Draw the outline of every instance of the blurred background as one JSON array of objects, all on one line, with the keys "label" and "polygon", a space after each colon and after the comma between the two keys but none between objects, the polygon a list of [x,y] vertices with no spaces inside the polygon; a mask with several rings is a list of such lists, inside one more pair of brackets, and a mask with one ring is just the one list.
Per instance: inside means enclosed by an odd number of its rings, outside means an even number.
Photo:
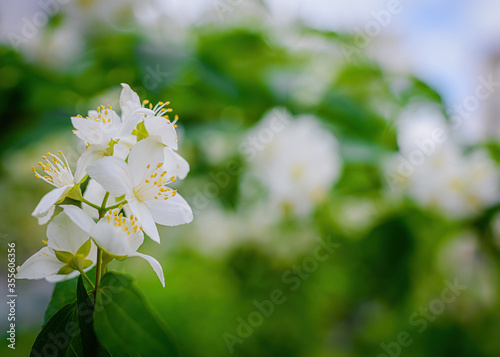
[{"label": "blurred background", "polygon": [[[500,329],[498,294],[500,261],[500,127],[498,120],[500,77],[500,5],[499,1],[321,0],[164,0],[22,0],[0,2],[0,241],[5,258],[8,242],[16,242],[18,266],[42,246],[46,230],[29,214],[50,187],[34,178],[30,169],[46,151],[64,150],[73,166],[82,149],[71,131],[70,117],[102,104],[117,106],[122,82],[128,83],[138,94],[154,103],[169,100],[179,118],[180,153],[191,163],[191,173],[176,186],[193,208],[195,220],[185,227],[160,227],[161,246],[147,239],[140,251],[158,257],[166,275],[165,289],[144,261],[112,262],[110,269],[133,273],[142,292],[173,330],[185,356],[499,356],[500,340],[491,337]],[[8,355],[26,356],[40,328],[53,286],[45,281],[19,281],[18,287],[16,350]],[[257,308],[277,290],[283,294],[267,317]],[[7,306],[0,306],[2,326],[7,325]],[[6,288],[6,262],[1,269],[0,284]]]}]

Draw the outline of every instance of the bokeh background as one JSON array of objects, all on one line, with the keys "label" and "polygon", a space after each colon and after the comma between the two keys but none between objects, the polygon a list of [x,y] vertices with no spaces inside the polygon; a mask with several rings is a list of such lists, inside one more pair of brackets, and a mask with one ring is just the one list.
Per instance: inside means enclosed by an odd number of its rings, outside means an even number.
[{"label": "bokeh background", "polygon": [[[141,261],[113,262],[109,268],[134,274],[139,287],[173,330],[186,357],[194,356],[499,356],[500,307],[498,303],[500,256],[500,127],[498,120],[500,77],[500,7],[497,0],[396,1],[362,0],[200,0],[194,1],[162,0],[22,0],[0,2],[0,227],[2,255],[6,257],[7,242],[16,242],[18,265],[41,247],[46,231],[30,214],[49,186],[33,178],[31,168],[46,151],[63,150],[74,165],[81,149],[72,133],[69,118],[101,104],[117,106],[122,81],[152,102],[170,100],[179,119],[180,152],[191,164],[191,173],[177,188],[193,207],[195,220],[187,226],[160,229],[162,245],[147,240],[141,250],[160,259],[167,283],[164,289],[148,265]],[[40,328],[53,286],[44,281],[18,281],[17,350],[7,352],[5,339],[1,355],[26,356]],[[286,301],[251,328],[251,333],[238,336],[238,326],[276,289],[283,291]],[[327,242],[335,242],[335,250],[323,261],[314,260],[314,251]],[[7,264],[2,257],[0,283],[4,292]],[[7,323],[7,306],[0,306],[2,326]],[[227,347],[228,334],[241,339]]]}]

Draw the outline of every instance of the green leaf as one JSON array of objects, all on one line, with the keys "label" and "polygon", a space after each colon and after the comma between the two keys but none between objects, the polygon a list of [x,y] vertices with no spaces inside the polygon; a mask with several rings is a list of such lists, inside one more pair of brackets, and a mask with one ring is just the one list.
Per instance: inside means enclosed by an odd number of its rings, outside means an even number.
[{"label": "green leaf", "polygon": [[108,349],[112,355],[132,355],[137,354],[144,357],[169,356],[177,356],[181,355],[166,325],[147,303],[142,295],[133,284],[132,278],[126,275],[114,272],[107,272],[103,278],[97,294],[94,318],[94,325],[98,338]]},{"label": "green leaf", "polygon": [[94,332],[93,319],[94,305],[89,297],[86,289],[84,285],[82,276],[78,276],[77,293],[77,304],[79,321],[79,325],[81,330],[80,335],[82,343],[83,353],[84,357],[101,357],[110,356],[106,349],[101,345],[99,343]]},{"label": "green leaf", "polygon": [[[73,278],[73,279],[61,281],[56,284],[53,291],[51,300],[45,312],[44,320],[44,324],[47,323],[54,314],[64,306],[76,300],[77,296],[76,294],[77,286],[77,278]],[[95,267],[86,273],[89,277],[95,284]],[[86,288],[90,290],[89,286]]]},{"label": "green leaf", "polygon": [[82,357],[83,353],[80,336],[80,332],[77,309],[77,301],[71,303],[66,305],[53,316],[44,326],[34,342],[30,355],[30,357],[45,356],[52,356],[57,357],[61,356]]}]

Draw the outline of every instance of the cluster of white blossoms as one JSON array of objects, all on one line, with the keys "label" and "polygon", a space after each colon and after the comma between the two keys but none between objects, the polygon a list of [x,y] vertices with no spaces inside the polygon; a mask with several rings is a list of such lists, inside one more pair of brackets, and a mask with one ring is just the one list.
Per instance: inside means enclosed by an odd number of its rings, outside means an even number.
[{"label": "cluster of white blossoms", "polygon": [[286,110],[275,108],[267,113],[256,127],[252,129],[248,135],[248,145],[242,149],[251,154],[248,159],[252,170],[252,174],[260,180],[269,191],[268,196],[272,208],[278,208],[300,216],[309,214],[318,202],[322,201],[328,194],[341,172],[341,160],[337,141],[333,134],[322,127],[318,119],[311,115],[303,115],[293,118]]},{"label": "cluster of white blossoms", "polygon": [[[136,256],[147,260],[164,286],[164,279],[161,266],[155,258],[136,252],[143,242],[145,233],[158,244],[160,239],[156,224],[173,226],[192,222],[193,216],[191,208],[176,190],[167,186],[174,181],[185,178],[189,171],[189,163],[176,152],[178,148],[176,129],[177,115],[172,121],[169,117],[169,102],[161,102],[154,106],[146,100],[141,103],[137,94],[126,84],[122,84],[123,89],[120,97],[121,117],[111,107],[102,105],[88,112],[86,118],[80,115],[71,118],[75,135],[85,143],[86,148],[78,160],[74,175],[64,154],[60,151],[56,154],[46,153],[38,164],[39,168],[32,167],[35,176],[55,187],[43,197],[32,214],[43,225],[52,218],[56,207],[68,197],[81,202],[82,208],[70,205],[61,205],[62,211],[48,224],[46,246],[26,261],[18,270],[17,278],[36,279],[44,278],[53,282],[73,277],[95,266],[101,269],[113,259],[121,260]],[[83,195],[81,187],[87,181]]]},{"label": "cluster of white blossoms", "polygon": [[402,115],[398,129],[398,141],[400,153],[397,157],[391,170],[396,171],[399,176],[393,183],[403,183],[410,196],[420,205],[426,208],[434,209],[449,217],[456,218],[463,218],[475,216],[485,209],[500,202],[500,177],[496,165],[487,152],[482,149],[475,149],[468,153],[452,138],[453,132],[437,107],[419,106],[410,109]]}]

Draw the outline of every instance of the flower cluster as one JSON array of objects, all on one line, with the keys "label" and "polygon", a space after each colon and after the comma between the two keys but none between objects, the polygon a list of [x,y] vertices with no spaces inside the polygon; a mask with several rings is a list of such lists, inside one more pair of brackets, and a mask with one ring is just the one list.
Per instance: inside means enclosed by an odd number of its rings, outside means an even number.
[{"label": "flower cluster", "polygon": [[[80,115],[70,118],[74,127],[73,133],[84,142],[86,148],[77,161],[74,174],[63,152],[59,151],[58,155],[47,152],[39,163],[39,169],[32,167],[35,177],[51,184],[55,188],[42,198],[32,214],[41,225],[50,221],[58,204],[63,210],[48,224],[46,246],[27,260],[18,270],[17,278],[36,279],[45,278],[49,281],[55,282],[73,277],[81,273],[86,278],[85,272],[97,265],[96,283],[110,261],[136,256],[147,260],[158,276],[164,287],[164,279],[161,266],[156,258],[137,252],[144,240],[144,233],[157,243],[161,242],[156,225],[174,226],[191,222],[194,216],[189,205],[176,190],[167,186],[173,182],[185,178],[189,171],[189,163],[177,153],[178,141],[175,128],[178,117],[169,118],[169,102],[161,102],[154,106],[145,99],[142,104],[137,94],[126,84],[122,84],[123,89],[120,97],[121,117],[109,106],[101,105],[84,117]],[[79,201],[82,207],[62,204],[66,197]],[[87,188],[82,194],[82,186]]]},{"label": "flower cluster", "polygon": [[398,138],[399,154],[392,159],[390,171],[393,178],[389,183],[401,184],[411,198],[422,207],[433,210],[448,218],[465,219],[474,217],[500,202],[500,191],[499,187],[500,177],[495,163],[488,151],[481,148],[477,148],[465,150],[464,145],[457,140],[453,125],[449,125],[438,107],[429,105],[415,104],[405,110],[399,119],[398,126]]},{"label": "flower cluster", "polygon": [[280,211],[292,213],[298,216],[306,216],[313,210],[316,204],[324,200],[332,186],[338,179],[341,173],[342,162],[339,152],[337,139],[329,132],[323,128],[319,119],[312,115],[300,115],[295,118],[287,111],[281,108],[274,108],[265,114],[260,123],[250,130],[247,142],[256,145],[251,147],[241,147],[251,155],[247,157],[250,164],[251,174],[264,184],[269,192],[267,205]]}]

